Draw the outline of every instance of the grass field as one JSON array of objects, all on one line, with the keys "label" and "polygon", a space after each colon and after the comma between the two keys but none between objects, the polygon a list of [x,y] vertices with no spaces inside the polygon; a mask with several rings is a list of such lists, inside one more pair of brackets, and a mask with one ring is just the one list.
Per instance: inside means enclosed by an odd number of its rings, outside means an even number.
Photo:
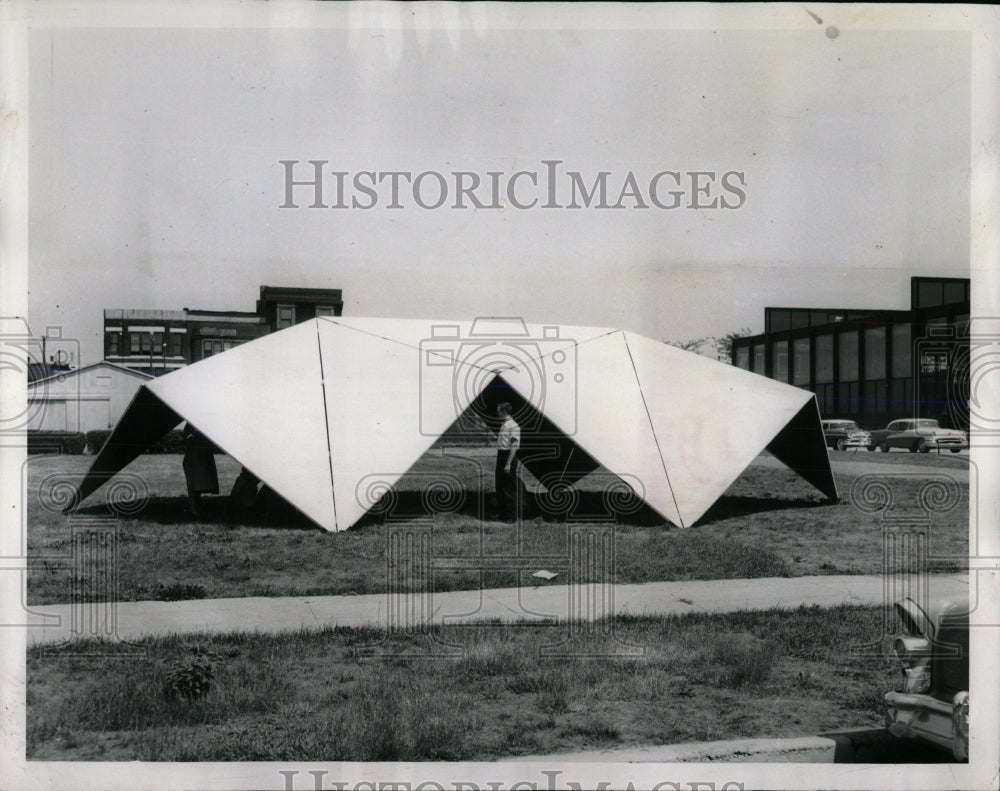
[{"label": "grass field", "polygon": [[[600,493],[613,477],[596,473],[582,483],[572,514],[534,511],[520,526],[490,520],[487,491],[491,490],[492,458],[456,458],[429,453],[397,485],[392,523],[405,525],[412,516],[432,521],[432,555],[474,559],[479,556],[508,557],[513,553],[537,557],[539,569],[567,556],[568,526],[585,520],[614,526],[616,581],[626,583],[668,580],[742,578],[838,573],[877,573],[883,571],[881,514],[858,509],[848,497],[856,475],[837,473],[842,502],[831,504],[790,470],[750,466],[693,529],[677,529],[627,502],[625,514],[608,513]],[[118,531],[118,600],[371,593],[385,592],[387,582],[386,521],[373,516],[352,530],[329,534],[288,509],[276,508],[251,520],[228,521],[224,496],[208,501],[204,521],[192,521],[187,505],[179,455],[144,455],[126,470],[148,486],[148,503],[138,513],[121,515]],[[53,506],[55,482],[83,474],[91,459],[79,456],[36,456],[26,464],[28,498],[29,604],[67,602],[75,573],[68,558],[74,519]],[[933,567],[944,571],[965,568],[968,542],[968,485],[961,484],[954,507],[930,514],[930,547]],[[518,585],[517,572],[459,571],[436,571],[433,582],[436,591]],[[918,495],[926,480],[919,475],[892,479],[894,506],[919,516]],[[462,496],[446,501],[444,512],[428,507],[420,492],[443,475],[462,482]],[[838,453],[906,471],[911,454]],[[218,456],[221,492],[227,492],[240,469],[229,457]],[[77,512],[80,516],[108,515],[102,489]],[[942,472],[968,462],[961,458],[942,458]]]},{"label": "grass field", "polygon": [[[133,647],[139,655],[120,658],[98,655],[109,647],[85,642],[69,648],[30,649],[27,664],[27,757],[34,760],[305,761],[475,760],[581,749],[753,737],[797,736],[850,726],[881,725],[881,696],[897,684],[895,663],[881,657],[851,656],[850,645],[883,643],[879,608],[847,607],[667,617],[622,617],[571,637],[560,649],[579,656],[541,656],[540,645],[559,643],[561,628],[493,624],[432,630],[428,635],[388,635],[371,630],[335,629],[286,635],[199,635],[148,640]],[[199,697],[171,694],[193,678],[205,676],[211,670],[209,686]],[[624,645],[642,648],[641,657],[616,656]],[[451,658],[420,656],[444,650],[457,654]]]}]

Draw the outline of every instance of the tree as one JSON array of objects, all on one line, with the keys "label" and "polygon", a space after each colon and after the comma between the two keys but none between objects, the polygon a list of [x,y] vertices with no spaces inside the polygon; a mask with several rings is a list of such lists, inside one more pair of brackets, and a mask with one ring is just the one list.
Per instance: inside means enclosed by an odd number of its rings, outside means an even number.
[{"label": "tree", "polygon": [[718,359],[727,363],[731,362],[731,356],[733,340],[754,334],[750,328],[744,328],[721,336],[708,336],[681,341],[667,341],[668,344],[682,350],[700,354],[703,348],[709,344],[715,351]]},{"label": "tree", "polygon": [[684,341],[667,341],[668,345],[670,345],[685,351],[699,353],[702,348],[710,339],[708,336]]},{"label": "tree", "polygon": [[734,340],[754,334],[750,328],[743,328],[737,331],[728,333],[722,336],[714,336],[709,339],[716,351],[719,359],[727,362],[731,362],[732,348]]}]

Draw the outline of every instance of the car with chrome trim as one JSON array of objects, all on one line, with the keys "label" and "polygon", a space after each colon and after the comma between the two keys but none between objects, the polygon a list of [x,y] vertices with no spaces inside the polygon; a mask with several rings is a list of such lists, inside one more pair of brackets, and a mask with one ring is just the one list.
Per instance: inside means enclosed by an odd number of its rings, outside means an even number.
[{"label": "car with chrome trim", "polygon": [[854,420],[825,419],[820,421],[827,447],[838,450],[845,450],[849,448],[863,448],[874,451],[874,444],[872,446],[870,433],[859,427]]},{"label": "car with chrome trim", "polygon": [[890,422],[886,428],[870,432],[872,444],[884,453],[894,448],[900,448],[915,452],[928,452],[933,449],[946,450],[956,453],[969,447],[968,436],[966,432],[959,430],[942,428],[936,419],[901,419]]},{"label": "car with chrome trim", "polygon": [[901,689],[886,694],[884,699],[886,723],[889,733],[896,737],[917,739],[950,751],[957,761],[967,761],[969,740],[969,598],[932,601],[924,607],[908,597],[896,603],[894,609],[901,626],[901,634],[894,639],[893,651],[901,666]]}]

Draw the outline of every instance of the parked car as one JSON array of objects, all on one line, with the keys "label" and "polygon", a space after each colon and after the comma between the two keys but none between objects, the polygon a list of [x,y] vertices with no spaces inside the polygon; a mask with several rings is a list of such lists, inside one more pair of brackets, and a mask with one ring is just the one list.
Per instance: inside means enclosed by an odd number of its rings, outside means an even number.
[{"label": "parked car", "polygon": [[927,452],[933,449],[947,449],[957,453],[969,447],[967,434],[963,431],[942,428],[935,419],[903,419],[890,422],[885,429],[871,431],[871,443],[885,453],[892,448],[904,448],[912,452]]},{"label": "parked car", "polygon": [[956,760],[968,761],[969,726],[969,604],[968,599],[936,601],[925,610],[910,598],[896,603],[895,610],[901,625],[901,635],[894,640],[894,652],[902,667],[902,690],[887,693],[884,698],[887,729],[892,735],[901,738],[915,738],[951,751]]},{"label": "parked car", "polygon": [[870,433],[858,427],[855,421],[831,419],[821,421],[827,447],[842,450],[848,448],[865,448],[869,450],[874,450],[874,446],[871,442]]}]

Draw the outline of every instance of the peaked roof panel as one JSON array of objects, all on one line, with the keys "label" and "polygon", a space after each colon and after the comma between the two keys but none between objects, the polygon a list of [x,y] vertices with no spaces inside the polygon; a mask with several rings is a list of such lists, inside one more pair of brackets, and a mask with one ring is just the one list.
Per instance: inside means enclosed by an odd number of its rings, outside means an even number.
[{"label": "peaked roof panel", "polygon": [[335,525],[326,410],[321,372],[319,342],[316,321],[310,321],[236,347],[143,385],[208,438],[317,523],[330,529]]},{"label": "peaked roof panel", "polygon": [[689,526],[698,520],[736,479],[756,456],[796,415],[813,394],[626,331],[627,347],[655,432],[684,526]]},{"label": "peaked roof panel", "polygon": [[[528,431],[558,433],[559,454],[536,469],[575,481],[598,461],[631,485],[648,504],[679,526],[693,525],[765,446],[825,493],[836,495],[815,409],[808,408],[813,394],[619,329],[523,325],[509,319],[479,319],[474,322],[323,318],[285,329],[144,384],[80,486],[80,495],[88,495],[182,417],[197,426],[205,435],[317,523],[329,530],[347,529],[372,505],[363,484],[369,475],[391,484],[471,405],[482,413],[494,407],[500,380],[544,418]],[[572,466],[574,454],[587,462]]]},{"label": "peaked roof panel", "polygon": [[558,427],[592,455],[604,466],[619,476],[643,499],[663,516],[678,525],[683,524],[636,374],[628,356],[622,331],[613,331],[575,346],[575,359],[569,355],[552,355],[542,360],[543,365],[538,367],[525,366],[503,373],[504,379]]},{"label": "peaked roof panel", "polygon": [[392,483],[404,474],[469,405],[478,392],[467,395],[464,388],[454,388],[456,365],[432,365],[425,371],[419,348],[385,337],[370,324],[363,328],[320,321],[319,328],[323,365],[338,529],[347,529],[374,504],[366,494],[365,479],[376,475],[380,481]]}]

